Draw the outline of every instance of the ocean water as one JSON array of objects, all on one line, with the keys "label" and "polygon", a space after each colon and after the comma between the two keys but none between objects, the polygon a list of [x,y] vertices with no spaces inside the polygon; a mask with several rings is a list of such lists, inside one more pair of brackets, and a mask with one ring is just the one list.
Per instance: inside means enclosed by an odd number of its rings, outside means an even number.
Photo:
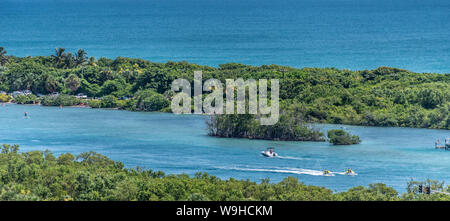
[{"label": "ocean water", "polygon": [[[450,151],[433,149],[435,140],[450,137],[450,132],[446,130],[345,126],[348,131],[361,137],[362,144],[347,146],[333,146],[326,142],[286,142],[208,137],[205,129],[204,116],[194,115],[178,115],[163,113],[151,113],[79,108],[63,108],[8,104],[0,109],[0,144],[19,144],[21,151],[40,150],[49,149],[57,155],[66,152],[76,154],[93,150],[116,160],[124,162],[126,166],[132,168],[139,166],[144,168],[163,171],[168,174],[176,174],[185,173],[193,175],[197,172],[206,172],[224,179],[232,177],[238,179],[249,179],[257,182],[267,177],[273,182],[277,182],[288,176],[296,177],[306,184],[324,186],[337,191],[342,191],[355,186],[381,182],[404,193],[408,179],[423,180],[427,178],[450,182],[449,164],[450,160]],[[265,158],[259,153],[269,146],[274,146],[280,158]],[[341,128],[341,125],[315,125],[319,129]],[[351,168],[359,175],[353,176],[342,175],[347,168]],[[323,176],[322,171],[326,169],[332,171],[335,176]],[[29,118],[24,117],[24,111],[29,112]]]},{"label": "ocean water", "polygon": [[86,49],[89,56],[114,58],[118,56],[143,58],[159,62],[184,60],[199,64],[216,66],[223,63],[236,62],[253,65],[276,64],[298,67],[333,67],[356,70],[363,69],[373,69],[383,65],[407,69],[418,72],[450,73],[450,1],[444,0],[247,0],[0,0],[0,45],[6,48],[9,53],[17,56],[40,55],[51,55],[56,47],[64,47],[73,52],[80,48]]}]

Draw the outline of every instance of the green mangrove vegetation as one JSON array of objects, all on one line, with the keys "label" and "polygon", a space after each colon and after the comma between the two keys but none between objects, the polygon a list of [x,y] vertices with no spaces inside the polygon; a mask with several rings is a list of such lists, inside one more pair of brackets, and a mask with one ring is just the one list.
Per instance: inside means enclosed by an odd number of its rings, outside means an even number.
[{"label": "green mangrove vegetation", "polygon": [[323,133],[315,129],[310,125],[305,122],[300,112],[290,107],[283,110],[280,114],[279,122],[274,125],[261,125],[256,119],[261,116],[256,115],[246,114],[222,115],[211,115],[207,121],[207,126],[210,136],[227,137],[232,137],[256,139],[281,140],[290,141],[324,141]]},{"label": "green mangrove vegetation", "polygon": [[19,95],[13,98],[15,99],[13,99],[16,103],[21,104],[32,104],[36,102],[37,101],[37,97],[35,95],[31,94],[29,95]]},{"label": "green mangrove vegetation", "polygon": [[83,103],[85,102],[81,99],[77,98],[73,96],[62,94],[63,95],[53,96],[44,96],[39,99],[38,98],[38,102],[41,102],[42,105],[47,106],[61,106],[59,105],[66,106],[71,106],[78,105]]},{"label": "green mangrove vegetation", "polygon": [[327,133],[328,138],[330,143],[334,144],[335,145],[346,145],[357,144],[361,142],[361,141],[359,137],[355,135],[351,135],[347,132],[343,130],[339,129],[335,129],[333,130],[329,130]]},{"label": "green mangrove vegetation", "polygon": [[192,177],[186,174],[174,175],[167,175],[162,172],[139,168],[132,169],[124,167],[123,163],[114,161],[100,154],[93,152],[86,152],[75,156],[67,152],[56,157],[51,151],[41,151],[19,152],[19,145],[5,145],[1,146],[0,161],[0,200],[51,200],[55,201],[130,200],[147,201],[161,200],[172,201],[206,201],[210,200],[221,201],[254,200],[313,201],[322,200],[353,201],[384,200],[388,201],[397,200],[450,200],[450,196],[441,193],[423,194],[419,192],[419,185],[428,186],[433,190],[448,192],[450,189],[440,182],[429,180],[425,182],[412,181],[408,182],[406,193],[400,194],[392,188],[380,183],[372,184],[367,187],[360,186],[352,188],[344,192],[335,192],[323,187],[312,186],[299,182],[297,178],[289,177],[277,183],[272,183],[265,179],[258,183],[247,180],[238,180],[231,178],[227,180],[223,180],[205,173],[198,173]]},{"label": "green mangrove vegetation", "polygon": [[0,103],[4,103],[9,102],[12,100],[12,97],[6,94],[0,94]]}]

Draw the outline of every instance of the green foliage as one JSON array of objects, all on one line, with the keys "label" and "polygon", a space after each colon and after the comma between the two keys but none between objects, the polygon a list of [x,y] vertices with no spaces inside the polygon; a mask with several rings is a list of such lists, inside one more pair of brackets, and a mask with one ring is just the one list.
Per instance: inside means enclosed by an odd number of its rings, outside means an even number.
[{"label": "green foliage", "polygon": [[77,105],[83,102],[81,99],[74,97],[76,96],[66,95],[59,95],[57,96],[45,96],[41,98],[41,104],[45,106],[61,106],[59,105],[66,106],[72,106]]},{"label": "green foliage", "polygon": [[46,79],[48,73],[53,73],[51,68],[41,64],[31,61],[27,60],[19,63],[11,62],[5,67],[7,67],[6,71],[0,72],[0,82],[7,85],[9,92],[17,90],[31,90],[35,92],[42,92],[46,89],[44,83]]},{"label": "green foliage", "polygon": [[109,95],[102,97],[102,99],[100,100],[100,104],[102,108],[114,108],[118,107],[118,105],[117,98],[111,95]]},{"label": "green foliage", "polygon": [[85,52],[83,49],[79,49],[76,54],[76,55],[74,59],[75,61],[75,65],[78,66],[82,66],[84,65],[88,62],[86,50]]},{"label": "green foliage", "polygon": [[261,125],[256,119],[258,116],[248,114],[212,115],[207,121],[207,126],[209,131],[209,135],[223,137],[232,137],[256,139],[283,140],[296,141],[324,141],[323,134],[317,130],[312,128],[302,121],[302,119],[297,112],[292,111],[292,112],[281,114],[280,117],[279,122],[274,125]]},{"label": "green foliage", "polygon": [[89,83],[86,79],[82,79],[80,83],[81,86],[80,87],[79,91],[80,91],[91,97],[99,96],[101,93],[101,87],[97,84],[93,83]]},{"label": "green foliage", "polygon": [[337,129],[333,129],[335,130],[329,130],[328,133],[329,142],[335,145],[346,145],[357,144],[361,142],[360,138],[359,137],[355,135],[351,135],[347,132],[343,130]]},{"label": "green foliage", "polygon": [[74,93],[77,91],[80,86],[81,85],[80,80],[75,74],[71,74],[66,78],[65,82],[65,86],[69,89]]},{"label": "green foliage", "polygon": [[38,100],[36,96],[32,94],[28,94],[30,95],[19,95],[15,97],[14,98],[14,102],[18,103],[19,104],[32,104],[37,102]]},{"label": "green foliage", "polygon": [[68,153],[63,153],[65,154],[61,154],[57,159],[57,163],[60,165],[68,165],[72,164],[75,158],[72,154]]},{"label": "green foliage", "polygon": [[408,193],[400,195],[394,189],[383,184],[370,184],[368,188],[360,186],[352,188],[344,192],[334,193],[325,187],[310,186],[303,184],[293,177],[288,177],[277,183],[270,183],[267,178],[258,183],[247,180],[236,180],[232,178],[225,180],[203,173],[198,173],[191,177],[185,174],[175,175],[166,175],[160,171],[145,170],[140,168],[132,169],[124,168],[124,164],[112,160],[100,154],[91,151],[74,156],[69,153],[62,154],[56,157],[49,151],[41,151],[19,152],[19,145],[5,145],[1,146],[0,161],[0,200],[21,201],[25,200],[90,201],[106,200],[149,201],[161,200],[170,201],[205,201],[209,200],[220,201],[238,201],[242,200],[251,201],[315,201],[319,200],[358,201],[425,200],[450,200],[448,195],[434,193],[430,195],[421,194],[414,190],[414,185],[421,183],[431,186],[433,190],[448,191],[448,187],[444,189],[443,183],[429,180],[425,182],[408,182]]},{"label": "green foliage", "polygon": [[5,51],[3,47],[0,47],[0,66],[1,66],[5,65],[8,61],[8,57],[6,56],[7,52],[8,51]]},{"label": "green foliage", "polygon": [[402,199],[398,197],[398,192],[392,188],[385,186],[387,185],[380,183],[375,184],[369,184],[369,188],[364,187],[360,186],[349,189],[348,191],[336,194],[336,200],[345,201],[397,201]]},{"label": "green foliage", "polygon": [[7,154],[11,153],[15,154],[17,153],[19,149],[19,145],[13,145],[3,144],[1,148],[1,153],[3,154]]},{"label": "green foliage", "polygon": [[64,68],[69,69],[82,66],[87,62],[87,54],[82,48],[77,51],[75,56],[70,53],[71,52],[66,52],[66,48],[58,48],[56,49],[55,50],[55,54],[50,57],[52,57],[53,65],[58,68]]},{"label": "green foliage", "polygon": [[170,104],[169,100],[162,95],[158,93],[153,90],[148,89],[146,90],[141,90],[136,92],[134,97],[135,101],[136,102],[132,103],[133,106],[129,108],[133,110],[144,111],[158,111],[169,106]]},{"label": "green foliage", "polygon": [[89,107],[94,108],[101,108],[101,101],[96,99],[90,99],[88,102]]},{"label": "green foliage", "polygon": [[127,92],[127,84],[122,80],[107,80],[103,85],[101,88],[101,90],[100,94],[103,95],[112,95],[118,97],[128,95],[126,94],[130,92]]},{"label": "green foliage", "polygon": [[120,101],[115,97],[111,95],[106,95],[108,96],[105,96],[100,99],[92,99],[88,100],[88,103],[89,107],[94,108],[115,108],[122,107],[123,104],[124,106],[124,102],[122,101]]},{"label": "green foliage", "polygon": [[8,95],[4,94],[0,94],[0,103],[4,103],[8,102],[12,100],[12,97]]},{"label": "green foliage", "polygon": [[193,84],[193,71],[203,70],[203,81],[214,77],[225,83],[225,79],[280,79],[280,97],[283,111],[302,105],[302,121],[310,122],[378,126],[435,128],[442,129],[450,129],[450,86],[450,74],[413,73],[402,69],[383,67],[374,70],[354,71],[331,68],[305,68],[299,69],[276,65],[263,65],[258,67],[235,63],[223,64],[216,68],[181,62],[156,63],[140,59],[119,57],[115,59],[101,58],[87,58],[86,51],[80,50],[72,55],[61,48],[55,50],[55,54],[51,56],[24,57],[24,58],[2,55],[8,60],[0,70],[0,90],[10,91],[31,89],[34,93],[48,94],[52,92],[69,93],[84,93],[91,97],[100,97],[110,95],[117,97],[130,96],[135,97],[124,106],[119,105],[123,109],[142,111],[169,110],[161,96],[151,98],[143,98],[137,92],[151,90],[159,94],[168,94],[173,79],[184,78]]}]

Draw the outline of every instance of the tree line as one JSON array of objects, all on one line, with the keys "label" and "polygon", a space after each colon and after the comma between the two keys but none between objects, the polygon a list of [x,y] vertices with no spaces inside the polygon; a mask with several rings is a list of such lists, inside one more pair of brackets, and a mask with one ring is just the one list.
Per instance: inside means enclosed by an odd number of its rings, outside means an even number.
[{"label": "tree line", "polygon": [[[193,72],[200,69],[203,73],[203,79],[216,78],[225,83],[225,79],[280,79],[280,89],[281,109],[297,108],[304,122],[309,122],[377,126],[410,127],[450,129],[450,74],[414,73],[403,69],[382,67],[372,70],[351,71],[332,68],[297,68],[275,65],[254,66],[232,63],[212,67],[193,64],[184,61],[160,63],[140,59],[119,57],[115,59],[88,57],[85,51],[79,50],[73,54],[62,48],[56,49],[54,55],[48,56],[18,57],[8,55],[4,49],[0,47],[0,91],[31,90],[35,93],[46,94],[56,92],[69,95],[83,93],[91,97],[108,97],[115,101],[96,106],[114,106],[132,110],[147,111],[170,111],[169,102],[173,95],[170,90],[173,79],[184,78],[193,83]],[[123,97],[130,97],[131,102],[118,101]],[[136,96],[146,94],[146,97]]]},{"label": "tree line", "polygon": [[450,196],[443,194],[420,194],[420,186],[429,186],[433,190],[448,192],[449,187],[440,182],[430,180],[421,182],[411,180],[407,185],[407,193],[400,194],[394,189],[380,183],[372,184],[367,187],[359,186],[343,192],[335,192],[323,187],[306,185],[293,177],[288,177],[277,183],[272,183],[267,178],[258,183],[248,180],[238,180],[231,178],[227,180],[223,180],[205,173],[198,173],[191,177],[187,174],[167,175],[160,171],[154,171],[137,167],[136,169],[125,168],[123,163],[112,160],[98,153],[92,152],[86,152],[75,156],[69,153],[63,153],[58,156],[49,151],[41,151],[19,152],[19,145],[8,145],[4,144],[1,148],[0,157],[0,200],[16,200],[88,201],[120,201],[156,201],[160,200],[171,201],[224,201],[253,200],[264,201],[268,200],[297,201],[329,200],[342,201],[368,201],[375,200],[379,201],[406,200],[450,200]]}]

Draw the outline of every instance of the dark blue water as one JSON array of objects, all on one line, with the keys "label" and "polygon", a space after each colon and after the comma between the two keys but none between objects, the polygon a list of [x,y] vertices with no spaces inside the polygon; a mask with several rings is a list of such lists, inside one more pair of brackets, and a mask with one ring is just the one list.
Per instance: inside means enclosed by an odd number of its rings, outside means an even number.
[{"label": "dark blue water", "polygon": [[[352,133],[359,135],[363,141],[360,145],[344,146],[333,146],[325,142],[281,142],[256,140],[207,137],[203,116],[193,115],[177,115],[161,113],[148,113],[80,108],[62,108],[8,104],[4,107],[0,107],[0,143],[20,144],[22,151],[49,149],[57,154],[68,152],[75,154],[92,150],[104,154],[113,159],[124,162],[128,168],[137,166],[166,172],[171,174],[205,172],[224,178],[248,179],[256,181],[269,177],[274,183],[288,176],[293,176],[308,184],[323,186],[340,191],[354,186],[382,182],[403,192],[409,179],[413,178],[422,180],[428,178],[450,182],[450,151],[434,150],[434,140],[450,137],[450,131],[443,130],[344,126]],[[259,152],[269,146],[274,146],[281,158],[264,158]],[[350,167],[359,175],[355,176],[346,176],[341,173]],[[325,168],[337,174],[330,177],[321,175]],[[321,129],[341,127],[335,125],[317,125]],[[25,119],[23,115],[26,110],[31,118]]]},{"label": "dark blue water", "polygon": [[89,55],[98,57],[103,56],[114,58],[118,56],[143,58],[158,62],[186,60],[195,63],[215,66],[228,62],[237,62],[255,65],[268,64],[278,64],[299,67],[332,67],[352,69],[372,69],[381,66],[390,66],[408,69],[418,72],[427,72],[450,73],[450,1],[444,0],[247,0],[45,0],[1,0],[0,5],[0,45],[5,47],[10,53],[19,56],[52,54],[55,47],[64,47],[71,51],[81,48],[86,49]]}]

